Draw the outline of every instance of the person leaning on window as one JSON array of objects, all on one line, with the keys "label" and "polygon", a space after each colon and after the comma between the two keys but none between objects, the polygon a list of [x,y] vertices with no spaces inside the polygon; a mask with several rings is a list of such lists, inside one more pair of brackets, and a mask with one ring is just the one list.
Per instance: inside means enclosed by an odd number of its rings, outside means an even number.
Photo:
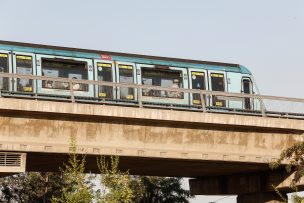
[{"label": "person leaning on window", "polygon": [[[78,83],[74,83],[73,86],[73,90],[75,91],[79,91],[80,89],[80,84]],[[74,79],[78,79],[75,77],[71,78]]]},{"label": "person leaning on window", "polygon": [[[169,98],[181,98],[181,96],[180,92],[176,91],[168,91],[167,94]],[[172,88],[179,88],[179,81],[178,79],[174,79],[173,82],[173,84],[169,87]]]},{"label": "person leaning on window", "polygon": [[53,88],[53,82],[51,81],[46,81],[45,86],[45,88]]}]

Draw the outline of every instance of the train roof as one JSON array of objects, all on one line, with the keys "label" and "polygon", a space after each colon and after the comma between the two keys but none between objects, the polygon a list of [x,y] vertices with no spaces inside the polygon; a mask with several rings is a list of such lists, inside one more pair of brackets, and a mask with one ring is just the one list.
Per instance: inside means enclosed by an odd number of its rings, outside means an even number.
[{"label": "train roof", "polygon": [[120,60],[128,62],[147,63],[152,64],[154,63],[162,65],[167,65],[187,67],[189,66],[199,68],[198,65],[207,65],[209,69],[223,70],[234,72],[240,72],[246,74],[252,74],[249,70],[243,66],[238,64],[207,61],[187,59],[173,58],[169,57],[153,56],[137,54],[123,53],[107,51],[86,49],[65,47],[59,46],[45,45],[29,43],[22,42],[4,41],[0,40],[0,49],[8,49],[14,51],[34,52],[35,53],[48,54],[70,56],[78,57],[93,58],[100,59],[101,55],[109,55],[114,60]]}]

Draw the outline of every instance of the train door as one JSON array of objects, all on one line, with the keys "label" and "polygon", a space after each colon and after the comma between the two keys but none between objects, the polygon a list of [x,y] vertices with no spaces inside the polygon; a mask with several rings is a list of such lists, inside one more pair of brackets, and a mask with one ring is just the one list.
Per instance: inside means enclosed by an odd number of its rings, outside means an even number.
[{"label": "train door", "polygon": [[[136,82],[136,72],[135,65],[134,63],[122,62],[116,62],[116,80],[118,83],[127,84],[135,84]],[[117,99],[123,100],[132,101],[136,100],[136,94],[137,90],[135,88],[123,87],[118,87],[117,90]]]},{"label": "train door", "polygon": [[[207,84],[207,73],[205,70],[199,69],[189,69],[189,77],[190,89],[206,90]],[[194,93],[190,95],[190,105],[201,105],[201,98],[200,94]],[[207,105],[206,99],[205,102]]]},{"label": "train door", "polygon": [[[226,79],[225,72],[219,71],[210,71],[209,74],[209,86],[211,91],[219,91],[226,92],[227,89],[226,84]],[[210,105],[214,107],[226,107],[226,100],[221,96],[212,96],[210,99]]]},{"label": "train door", "polygon": [[[36,67],[35,62],[35,54],[19,52],[13,52],[13,72],[17,74],[30,75],[36,75],[36,70],[35,72]],[[14,78],[13,81],[14,85],[13,90],[19,92],[27,93],[31,93],[35,92],[36,86],[35,81],[31,79]]]},{"label": "train door", "polygon": [[[252,83],[250,79],[251,78],[242,78],[242,93],[248,94],[252,94]],[[244,98],[243,103],[243,108],[247,110],[251,110],[253,106],[252,105],[251,99],[249,98]]]},{"label": "train door", "polygon": [[[99,60],[95,60],[94,62],[95,68],[95,76],[97,81],[111,82],[115,82],[115,73],[114,62],[112,61]],[[115,91],[116,87],[112,86],[104,86],[98,85],[100,86],[97,86],[95,91],[98,98],[107,99],[116,99],[116,96]]]},{"label": "train door", "polygon": [[[0,50],[0,73],[12,73],[11,55],[11,53],[10,51],[6,51]],[[3,91],[9,91],[13,90],[11,89],[12,87],[10,82],[10,78],[4,77],[0,77],[0,89]]]}]

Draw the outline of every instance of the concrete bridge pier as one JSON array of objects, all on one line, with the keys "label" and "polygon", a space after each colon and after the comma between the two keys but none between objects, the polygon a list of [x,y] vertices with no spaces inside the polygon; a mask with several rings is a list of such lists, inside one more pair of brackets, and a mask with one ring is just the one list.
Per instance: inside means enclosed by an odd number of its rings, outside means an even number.
[{"label": "concrete bridge pier", "polygon": [[[273,192],[265,192],[263,193],[254,193],[244,194],[238,195],[237,199],[237,203],[280,203],[284,201],[282,199],[277,193]],[[282,194],[283,197],[286,198],[287,198],[287,196],[286,194]]]},{"label": "concrete bridge pier", "polygon": [[[282,170],[272,171],[268,171],[257,173],[239,174],[222,176],[204,177],[189,180],[190,190],[193,195],[238,195],[237,199],[237,203],[278,203],[283,202],[282,196],[283,198],[287,197],[286,193],[294,192],[290,187],[291,180],[294,178],[294,174],[288,174],[283,168]],[[301,181],[298,187],[299,190],[303,190],[303,184]],[[275,192],[274,186],[280,192],[281,196]]]}]

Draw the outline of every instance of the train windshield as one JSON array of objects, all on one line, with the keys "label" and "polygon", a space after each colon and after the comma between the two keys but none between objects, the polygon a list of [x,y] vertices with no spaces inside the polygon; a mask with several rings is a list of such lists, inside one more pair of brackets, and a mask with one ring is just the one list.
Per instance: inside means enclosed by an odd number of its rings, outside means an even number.
[{"label": "train windshield", "polygon": [[[9,71],[9,69],[8,54],[6,54],[0,53],[0,72],[4,73],[8,73]],[[8,84],[9,86],[8,79],[9,78],[6,78],[0,77],[0,89],[8,90]]]},{"label": "train windshield", "polygon": [[[167,69],[161,70],[163,69],[158,69],[144,68],[144,66],[141,70],[142,74],[142,84],[144,85],[148,85],[164,87],[169,88],[183,88],[183,81],[182,72],[180,71]],[[172,98],[183,99],[184,96],[181,92],[171,91],[156,90],[150,89],[143,89],[142,95],[144,96],[157,97],[163,97]]]},{"label": "train windshield", "polygon": [[[88,74],[87,63],[83,62],[75,61],[60,59],[49,59],[43,58],[42,61],[42,74],[43,76],[52,77],[58,77],[74,79],[88,79]],[[64,82],[52,81],[48,80],[50,81],[44,81],[42,82],[42,86],[43,88],[52,89],[61,89],[65,90],[70,89],[69,84],[68,82]],[[73,83],[73,90],[78,91],[88,91],[88,85],[84,84]]]},{"label": "train windshield", "polygon": [[[32,56],[21,55],[17,55],[16,58],[16,73],[19,74],[32,75],[33,71],[32,58]],[[18,77],[17,82],[17,91],[30,92],[34,91],[33,90],[33,80],[29,79],[19,79]]]}]

